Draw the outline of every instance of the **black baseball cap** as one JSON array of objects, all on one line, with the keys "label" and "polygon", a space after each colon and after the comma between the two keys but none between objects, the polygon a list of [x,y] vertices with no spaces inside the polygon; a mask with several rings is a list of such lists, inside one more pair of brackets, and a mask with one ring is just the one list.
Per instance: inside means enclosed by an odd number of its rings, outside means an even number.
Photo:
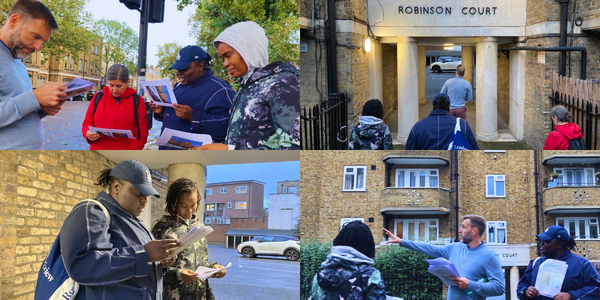
[{"label": "black baseball cap", "polygon": [[184,47],[180,50],[176,58],[176,62],[168,69],[185,70],[192,62],[208,58],[207,57],[207,54],[201,47],[193,45]]},{"label": "black baseball cap", "polygon": [[153,188],[152,184],[152,180],[150,170],[143,164],[135,160],[125,160],[114,167],[111,172],[110,175],[129,182],[143,195],[153,195],[158,198],[160,198],[160,194]]},{"label": "black baseball cap", "polygon": [[568,232],[564,227],[556,225],[551,225],[553,226],[548,227],[545,232],[537,235],[537,237],[544,241],[546,241],[554,239],[559,239],[564,241],[568,241],[570,240],[570,236]]}]

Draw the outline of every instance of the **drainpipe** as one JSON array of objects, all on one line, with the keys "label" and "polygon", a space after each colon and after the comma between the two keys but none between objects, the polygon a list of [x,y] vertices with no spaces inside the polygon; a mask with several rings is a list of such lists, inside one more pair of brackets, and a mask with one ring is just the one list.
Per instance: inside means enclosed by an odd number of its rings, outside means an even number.
[{"label": "drainpipe", "polygon": [[[539,174],[538,169],[538,152],[539,151],[535,150],[533,151],[534,155],[534,170],[535,192],[535,201],[536,223],[536,236],[540,233],[539,228],[540,221],[539,218],[540,218],[539,213],[540,209],[539,200],[539,190],[538,185],[539,183],[538,178]],[[537,253],[538,257],[541,256],[540,245],[541,244],[537,243]]]},{"label": "drainpipe", "polygon": [[455,179],[455,215],[456,213],[455,220],[455,224],[456,228],[455,235],[455,242],[460,241],[458,230],[459,226],[459,179],[458,158],[458,150],[454,150],[454,155],[455,175],[454,173]]},{"label": "drainpipe", "polygon": [[[556,2],[560,2],[561,6],[560,37],[560,47],[567,47],[567,33],[568,11],[568,7],[570,0],[555,0]],[[565,76],[566,74],[566,70],[567,54],[566,52],[562,52],[560,70],[560,75]]]},{"label": "drainpipe", "polygon": [[327,66],[328,90],[329,94],[338,93],[337,66],[337,50],[336,52],[337,42],[335,20],[335,9],[334,0],[327,0],[328,20],[327,19],[328,27],[327,56]]},{"label": "drainpipe", "polygon": [[[586,47],[545,47],[537,46],[533,47],[529,46],[515,46],[513,47],[508,47],[500,49],[503,51],[518,50],[531,51],[562,52],[565,58],[566,56],[566,52],[581,52],[581,72],[580,79],[586,79],[587,59],[587,51]],[[562,59],[560,69],[560,74],[564,76],[566,73],[566,59]]]}]

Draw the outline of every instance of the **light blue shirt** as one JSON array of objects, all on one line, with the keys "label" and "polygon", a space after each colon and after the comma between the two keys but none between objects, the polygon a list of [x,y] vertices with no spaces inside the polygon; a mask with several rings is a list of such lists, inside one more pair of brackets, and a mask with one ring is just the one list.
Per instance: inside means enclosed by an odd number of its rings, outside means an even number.
[{"label": "light blue shirt", "polygon": [[461,108],[465,106],[465,101],[471,102],[473,100],[472,95],[472,88],[470,83],[461,77],[455,77],[447,80],[442,88],[440,93],[444,93],[448,95],[450,99],[450,109],[454,109]]},{"label": "light blue shirt", "polygon": [[0,150],[14,150],[19,149],[32,150],[37,150],[41,149],[44,141],[44,134],[40,117],[44,115],[40,110],[40,106],[33,92],[32,85],[25,66],[21,60],[14,58],[9,48],[0,40]]},{"label": "light blue shirt", "polygon": [[[501,295],[505,292],[504,277],[499,259],[494,251],[488,248],[486,244],[482,242],[477,248],[469,248],[465,243],[453,243],[442,246],[436,246],[425,243],[418,243],[405,240],[402,240],[401,246],[436,258],[442,257],[453,263],[461,277],[466,277],[469,281],[467,289],[461,289],[457,286],[451,285],[448,291],[447,300],[482,300],[488,297]],[[477,282],[484,277],[488,279],[488,282]],[[473,292],[467,295],[467,291]]]}]

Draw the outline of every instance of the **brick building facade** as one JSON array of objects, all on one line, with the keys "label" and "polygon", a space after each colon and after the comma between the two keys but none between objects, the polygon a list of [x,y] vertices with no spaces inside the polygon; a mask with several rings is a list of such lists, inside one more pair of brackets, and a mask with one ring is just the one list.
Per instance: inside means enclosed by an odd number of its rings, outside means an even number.
[{"label": "brick building facade", "polygon": [[[463,47],[463,62],[470,60],[483,67],[466,79],[472,83],[476,102],[476,122],[470,125],[476,128],[476,138],[483,141],[523,141],[534,149],[541,149],[552,125],[549,117],[552,73],[558,73],[561,54],[557,52],[545,52],[545,63],[538,60],[538,52],[501,50],[514,46],[531,46],[554,47],[560,46],[561,3],[553,0],[480,1],[477,5],[484,8],[481,12],[464,5],[463,1],[434,1],[426,5],[436,7],[435,13],[423,10],[419,3],[397,2],[380,3],[363,0],[334,1],[337,61],[338,88],[352,99],[349,109],[349,129],[357,123],[364,102],[372,98],[382,99],[384,109],[384,119],[392,129],[397,125],[388,123],[397,120],[398,132],[393,132],[396,143],[404,143],[410,129],[418,119],[420,110],[431,110],[425,103],[421,85],[425,85],[424,73],[428,73],[423,53],[427,47],[450,44]],[[307,1],[303,0],[298,2],[301,27],[301,44],[306,45],[306,52],[301,53],[302,78],[301,83],[301,106],[308,107],[327,99],[327,55],[328,49],[327,0]],[[567,46],[582,46],[587,48],[587,78],[596,79],[600,74],[600,40],[597,33],[600,28],[600,7],[595,0],[569,1],[568,8]],[[566,76],[579,79],[581,66],[581,54],[572,51],[567,57]],[[362,49],[365,39],[371,39],[373,46],[368,54]],[[437,7],[443,8],[440,15]]]},{"label": "brick building facade", "polygon": [[[336,236],[342,223],[360,219],[370,227],[377,243],[386,241],[380,227],[385,227],[405,239],[424,240],[446,243],[458,240],[457,226],[462,215],[477,214],[486,217],[487,227],[483,239],[498,255],[505,271],[507,299],[515,299],[514,290],[529,261],[537,256],[536,234],[553,224],[565,225],[580,246],[574,252],[593,261],[600,261],[600,236],[598,232],[598,213],[600,209],[596,174],[600,169],[600,152],[520,151],[355,151],[303,151],[301,155],[302,222],[301,233],[303,238],[330,242]],[[553,172],[559,173],[559,177],[547,186],[542,177]]]}]

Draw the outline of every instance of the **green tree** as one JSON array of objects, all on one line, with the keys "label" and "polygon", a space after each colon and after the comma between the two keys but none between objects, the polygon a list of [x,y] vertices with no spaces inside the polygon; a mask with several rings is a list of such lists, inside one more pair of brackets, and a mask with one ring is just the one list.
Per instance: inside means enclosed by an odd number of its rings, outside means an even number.
[{"label": "green tree", "polygon": [[[96,60],[95,64],[101,75],[105,77],[109,67],[115,63],[119,63],[127,66],[130,72],[134,76],[137,74],[136,69],[139,43],[137,33],[124,22],[119,22],[115,20],[109,20],[104,18],[96,22],[94,28],[98,35],[103,38],[102,53],[102,59],[105,63],[105,68],[102,70],[98,61]],[[129,68],[133,65],[133,69]]]},{"label": "green tree", "polygon": [[[90,32],[92,18],[90,13],[83,9],[89,0],[48,0],[44,2],[52,12],[59,26],[59,30],[53,32],[50,41],[44,44],[42,51],[46,56],[53,55],[61,57],[67,54],[77,56],[80,51],[87,51],[95,35],[91,30]],[[6,21],[8,12],[16,0],[0,0],[0,8],[3,12],[0,16],[0,24],[4,25]]]},{"label": "green tree", "polygon": [[181,50],[182,46],[176,43],[167,43],[159,46],[157,55],[159,59],[157,65],[157,67],[161,69],[161,74],[163,78],[168,78],[172,80],[177,78],[176,74],[176,70],[168,70],[170,66],[174,64],[177,54]]},{"label": "green tree", "polygon": [[226,0],[177,0],[179,10],[188,5],[193,4],[197,6],[196,13],[191,19],[191,30],[197,39],[198,45],[204,48],[214,58],[213,69],[215,75],[226,81],[230,81],[227,73],[212,43],[219,34],[228,27],[238,22],[247,21],[254,21],[264,28],[269,41],[269,62],[279,60],[292,63],[297,66],[299,65],[299,52],[298,48],[299,38],[299,24],[297,0],[248,0],[244,1]]}]

